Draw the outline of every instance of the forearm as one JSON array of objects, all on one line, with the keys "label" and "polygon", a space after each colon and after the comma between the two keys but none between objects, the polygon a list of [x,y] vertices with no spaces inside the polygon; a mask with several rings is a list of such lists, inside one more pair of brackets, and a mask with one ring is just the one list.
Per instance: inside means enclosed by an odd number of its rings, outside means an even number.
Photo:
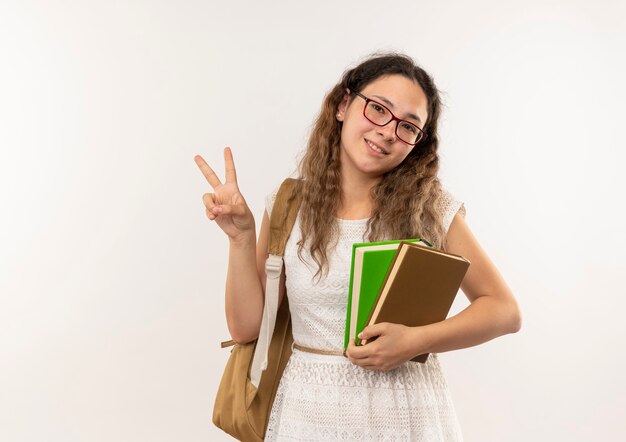
[{"label": "forearm", "polygon": [[[483,343],[505,334],[517,332],[521,326],[521,322],[519,310],[515,300],[504,300],[489,296],[481,296],[460,313],[441,322],[421,327],[421,335],[426,341],[426,352],[433,353],[438,353],[475,346]],[[425,345],[421,342],[416,345]]]},{"label": "forearm", "polygon": [[264,302],[263,290],[257,269],[255,236],[254,232],[249,238],[236,242],[232,240],[230,244],[228,270],[226,284],[226,295],[225,304],[227,324],[232,337],[237,342],[247,342],[257,337],[260,326]]}]

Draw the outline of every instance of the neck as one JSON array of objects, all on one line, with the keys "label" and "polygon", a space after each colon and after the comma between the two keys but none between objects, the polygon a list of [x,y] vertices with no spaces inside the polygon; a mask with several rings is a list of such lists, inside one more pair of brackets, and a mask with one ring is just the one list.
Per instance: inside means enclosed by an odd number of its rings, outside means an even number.
[{"label": "neck", "polygon": [[370,177],[363,175],[356,175],[348,173],[342,173],[341,190],[341,196],[339,213],[339,217],[343,219],[361,219],[370,217],[373,206],[373,202],[370,193],[371,189],[380,182],[381,177]]}]

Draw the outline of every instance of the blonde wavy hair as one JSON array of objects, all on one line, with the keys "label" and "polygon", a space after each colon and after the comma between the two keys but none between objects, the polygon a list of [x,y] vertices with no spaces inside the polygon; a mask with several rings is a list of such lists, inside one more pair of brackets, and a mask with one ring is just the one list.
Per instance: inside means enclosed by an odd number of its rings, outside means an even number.
[{"label": "blonde wavy hair", "polygon": [[315,276],[321,276],[328,272],[328,252],[337,245],[339,222],[334,216],[340,207],[341,184],[340,163],[340,140],[342,124],[335,118],[338,107],[348,87],[352,96],[381,76],[399,74],[417,83],[424,91],[428,101],[428,117],[423,129],[427,135],[426,139],[416,145],[400,165],[383,175],[382,179],[370,192],[373,204],[373,211],[367,223],[367,242],[389,239],[423,238],[442,250],[446,250],[447,246],[442,220],[443,214],[441,209],[443,190],[437,175],[439,170],[438,141],[437,129],[441,105],[440,96],[432,78],[409,57],[399,53],[374,53],[357,66],[344,72],[341,79],[324,98],[321,110],[313,126],[306,150],[298,166],[299,175],[298,190],[302,194],[301,217],[301,239],[298,243],[298,256],[302,261],[302,252],[307,242],[310,255],[319,267]]}]

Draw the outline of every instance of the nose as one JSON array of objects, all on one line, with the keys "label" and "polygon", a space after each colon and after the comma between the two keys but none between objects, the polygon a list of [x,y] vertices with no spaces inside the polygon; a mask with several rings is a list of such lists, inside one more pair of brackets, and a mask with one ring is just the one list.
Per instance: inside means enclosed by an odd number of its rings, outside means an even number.
[{"label": "nose", "polygon": [[398,122],[394,120],[392,120],[384,126],[380,126],[378,127],[378,131],[383,137],[391,142],[395,142],[396,140],[396,129]]}]

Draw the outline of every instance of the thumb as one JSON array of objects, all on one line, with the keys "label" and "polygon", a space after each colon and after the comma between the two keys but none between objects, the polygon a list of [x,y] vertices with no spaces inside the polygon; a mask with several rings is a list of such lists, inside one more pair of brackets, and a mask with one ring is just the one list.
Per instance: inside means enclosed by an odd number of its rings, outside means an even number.
[{"label": "thumb", "polygon": [[361,333],[357,336],[361,339],[370,339],[373,337],[379,336],[384,333],[386,323],[378,323],[380,324],[375,324],[365,327]]}]

